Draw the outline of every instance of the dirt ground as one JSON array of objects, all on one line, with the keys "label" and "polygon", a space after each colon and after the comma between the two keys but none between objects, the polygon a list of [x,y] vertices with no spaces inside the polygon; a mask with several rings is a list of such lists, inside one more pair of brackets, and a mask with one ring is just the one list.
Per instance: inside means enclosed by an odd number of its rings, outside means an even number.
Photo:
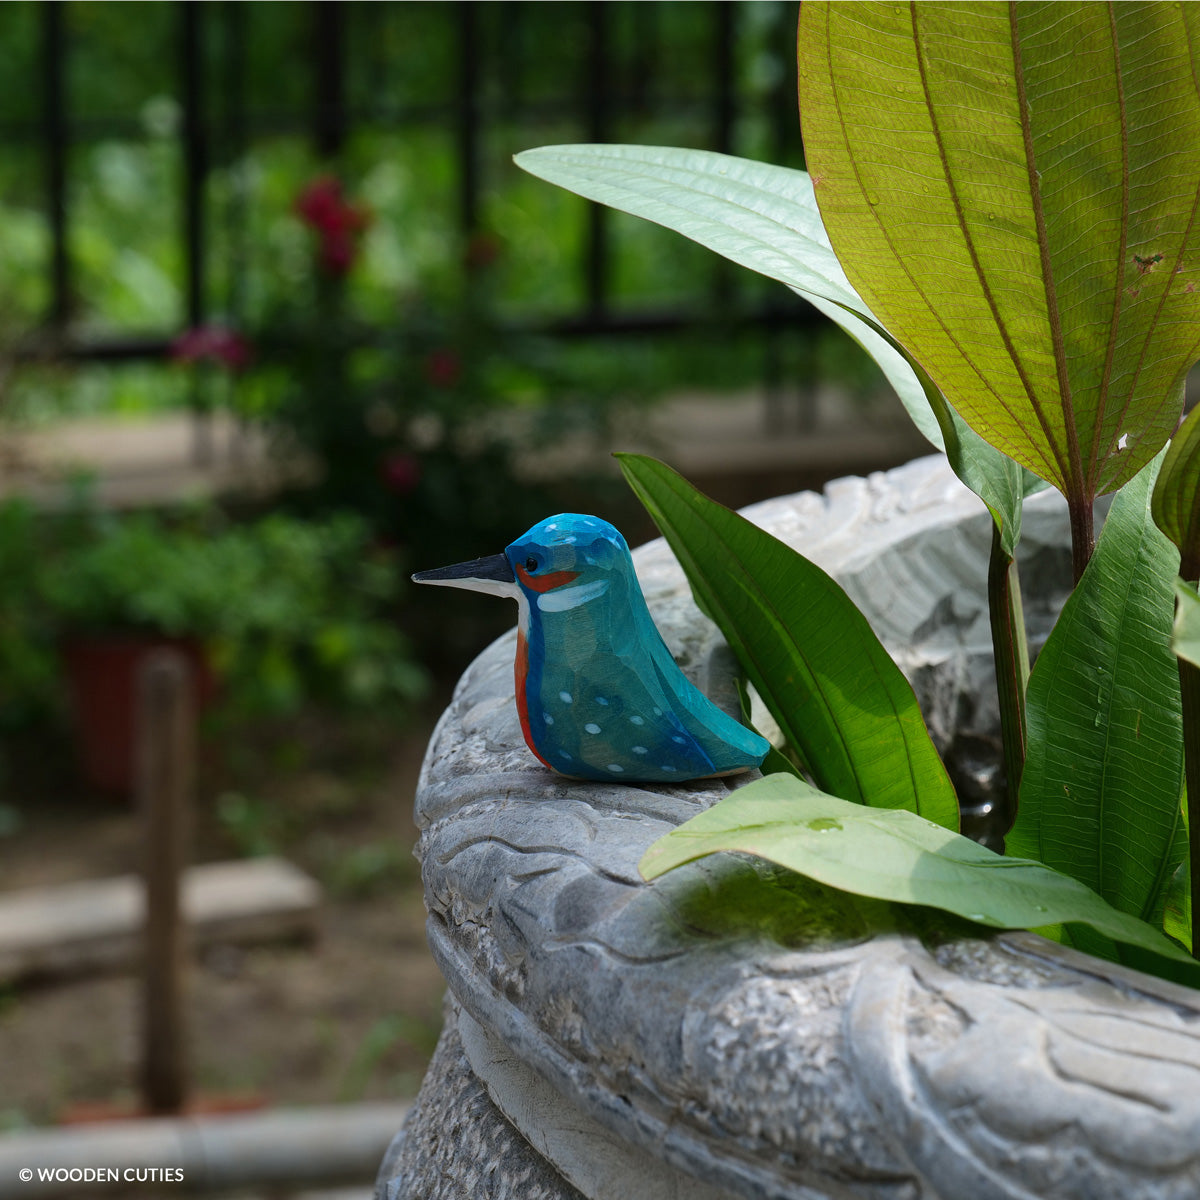
[{"label": "dirt ground", "polygon": [[[440,680],[411,723],[398,730],[380,721],[331,721],[312,716],[286,725],[232,735],[210,730],[205,736],[192,861],[210,861],[259,852],[281,853],[317,878],[325,890],[316,944],[211,948],[191,964],[188,983],[193,1088],[204,1098],[256,1096],[275,1106],[414,1096],[438,1036],[443,985],[427,949],[411,804],[425,744],[452,686],[453,675]],[[136,1105],[139,1055],[140,981],[130,973],[0,988],[0,1131],[57,1122],[82,1104]],[[5,800],[16,812],[15,830],[0,838],[0,890],[102,877],[134,871],[139,861],[139,827],[128,805],[86,793],[76,782],[65,748],[52,741],[21,748],[5,779]]]}]

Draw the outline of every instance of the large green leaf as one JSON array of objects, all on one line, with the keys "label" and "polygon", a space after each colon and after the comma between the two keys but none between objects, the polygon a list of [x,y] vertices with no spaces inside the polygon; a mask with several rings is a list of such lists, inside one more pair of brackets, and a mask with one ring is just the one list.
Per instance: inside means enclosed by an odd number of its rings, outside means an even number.
[{"label": "large green leaf", "polygon": [[1051,925],[1082,923],[1113,940],[1142,948],[1180,965],[1169,973],[1176,978],[1185,963],[1199,981],[1200,968],[1154,927],[1114,908],[1076,880],[1034,861],[998,855],[973,841],[904,810],[868,809],[822,793],[794,776],[778,774],[750,783],[653,843],[639,864],[643,877],[653,879],[674,867],[723,850],[753,854],[836,888],[877,899],[936,907],[991,927],[1035,929]]},{"label": "large green leaf", "polygon": [[988,505],[1011,554],[1019,536],[1021,498],[1045,486],[975,434],[948,404],[929,377],[879,323],[851,285],[833,253],[818,210],[812,179],[806,172],[709,152],[658,147],[587,144],[543,147],[516,155],[516,163],[533,174],[589,198],[673,229],[738,263],[790,286],[853,337],[878,364],[921,432],[938,448],[946,450],[956,474]]},{"label": "large green leaf", "polygon": [[790,286],[848,332],[877,362],[923,434],[941,450],[941,432],[926,403],[925,392],[901,348],[896,346],[852,287],[831,248],[814,198],[812,181],[806,172],[707,151],[631,145],[582,144],[541,147],[515,155],[516,164],[534,175],[587,198],[670,228],[739,264]]},{"label": "large green leaf", "polygon": [[954,791],[931,741],[912,689],[862,616],[838,584],[811,562],[739,515],[706,498],[667,466],[643,455],[620,454],[621,468],[682,564],[698,603],[717,623],[747,675],[808,771],[823,789],[855,802],[881,807],[911,809],[948,828],[958,828],[958,811]]},{"label": "large green leaf", "polygon": [[1180,383],[1200,350],[1200,293],[1195,290],[1200,192],[1200,116],[1192,49],[1200,40],[1200,6],[1127,3],[837,3],[809,0],[801,8],[799,58],[802,129],[825,227],[849,279],[880,323],[921,363],[952,405],[982,436],[1078,502],[1126,482],[1159,451],[1175,424]]},{"label": "large green leaf", "polygon": [[1200,407],[1191,412],[1173,437],[1153,492],[1152,511],[1156,524],[1181,552],[1181,575],[1195,583],[1200,572]]},{"label": "large green leaf", "polygon": [[1161,906],[1166,881],[1182,850],[1179,799],[1183,768],[1179,680],[1170,641],[1178,554],[1151,520],[1149,498],[1157,463],[1118,493],[1091,561],[1034,665],[1027,691],[1028,749],[1017,820],[1007,842],[1010,853],[1039,860],[1082,881],[1122,911],[1150,920]]},{"label": "large green leaf", "polygon": [[849,282],[829,243],[813,193],[813,184],[807,172],[712,152],[655,146],[582,144],[540,147],[516,154],[514,163],[530,173],[580,195],[670,228],[738,263],[807,294],[811,292],[843,306],[873,325],[874,317]]}]

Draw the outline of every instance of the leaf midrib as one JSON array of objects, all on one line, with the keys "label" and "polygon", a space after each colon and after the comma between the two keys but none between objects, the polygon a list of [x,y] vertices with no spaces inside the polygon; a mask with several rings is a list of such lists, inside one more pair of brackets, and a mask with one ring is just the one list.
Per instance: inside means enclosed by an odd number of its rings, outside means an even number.
[{"label": "leaf midrib", "polygon": [[1022,136],[1028,182],[1033,210],[1055,369],[1067,443],[1068,475],[1067,499],[1082,501],[1091,497],[1086,492],[1093,481],[1083,473],[1081,455],[1056,287],[1051,260],[1039,175],[1037,169],[1019,33],[1017,25],[1017,0],[1009,0],[1008,9],[1018,107],[1018,115]]},{"label": "leaf midrib", "polygon": [[[874,206],[867,205],[879,233],[892,255],[893,259],[908,280],[911,287],[924,304],[926,312],[932,318],[958,354],[961,361],[971,369],[982,386],[1019,429],[1022,423],[1021,416],[1012,409],[1007,400],[982,373],[979,367],[944,321],[937,307],[931,301],[909,266],[906,257],[899,252],[888,229]],[[827,77],[830,82],[830,91],[842,136],[843,144],[849,149],[850,145],[849,128],[843,107],[833,58],[830,26],[834,5],[830,3],[824,6]],[[848,157],[860,194],[865,198],[868,192],[855,156],[849,152]],[[1047,461],[1044,466],[1056,468],[1061,464]],[[915,6],[916,0],[910,0],[910,5]],[[1050,470],[1048,474],[1053,475],[1056,471]]]},{"label": "leaf midrib", "polygon": [[951,169],[947,152],[928,82],[925,56],[918,26],[916,0],[910,0],[910,10],[916,59],[932,133],[960,232],[962,236],[974,271],[1006,351],[1016,371],[1051,450],[1056,459],[1062,460],[1056,436],[1029,377],[1023,360],[1012,339],[1007,325],[998,308],[968,225]]},{"label": "leaf midrib", "polygon": [[[1121,153],[1121,217],[1119,243],[1114,284],[1113,310],[1093,432],[1091,459],[1093,471],[1097,470],[1101,454],[1100,441],[1105,424],[1112,373],[1114,366],[1124,291],[1123,287],[1129,223],[1129,130],[1120,47],[1113,4],[1110,0],[1107,5],[1120,119]],[[1132,401],[1133,391],[1131,387],[1121,407],[1121,425]]]}]

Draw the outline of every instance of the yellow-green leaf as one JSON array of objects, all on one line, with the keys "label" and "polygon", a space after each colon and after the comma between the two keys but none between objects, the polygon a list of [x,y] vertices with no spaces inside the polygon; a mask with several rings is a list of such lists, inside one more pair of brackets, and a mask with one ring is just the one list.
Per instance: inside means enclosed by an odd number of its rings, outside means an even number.
[{"label": "yellow-green leaf", "polygon": [[1079,503],[1130,480],[1163,446],[1178,416],[1181,381],[1200,351],[1200,111],[1193,47],[1200,43],[1200,5],[1156,3],[1003,3],[999,2],[845,3],[808,0],[801,9],[799,51],[801,117],[807,158],[826,230],[848,277],[873,314],[926,370],[954,408],[986,439]]}]

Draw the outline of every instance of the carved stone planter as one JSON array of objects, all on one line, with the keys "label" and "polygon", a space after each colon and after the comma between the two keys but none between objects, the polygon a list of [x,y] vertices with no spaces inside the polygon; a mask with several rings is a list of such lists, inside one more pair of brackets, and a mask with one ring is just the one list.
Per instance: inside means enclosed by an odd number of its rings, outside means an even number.
[{"label": "carved stone planter", "polygon": [[[414,1112],[381,1168],[377,1194],[385,1200],[761,1198],[907,1200],[1182,1200],[1200,1195],[1200,995],[1102,962],[1026,934],[985,935],[934,917],[921,933],[867,931],[836,897],[731,855],[684,868],[646,886],[635,865],[653,839],[725,793],[723,780],[683,787],[580,784],[552,778],[525,750],[513,706],[511,635],[494,644],[468,670],[429,747],[417,801],[431,947],[450,986],[447,1026]],[[940,746],[993,730],[986,583],[988,518],[938,459],[923,459],[888,474],[831,483],[824,497],[808,493],[756,506],[746,514],[829,569],[852,594],[914,682]],[[652,611],[685,668],[712,694],[723,672],[719,640],[694,607],[671,553],[659,541],[634,554]],[[1043,637],[1070,581],[1065,513],[1045,496],[1030,504],[1025,523],[1026,612]],[[702,896],[751,879],[787,901],[785,916],[713,923]]]}]

